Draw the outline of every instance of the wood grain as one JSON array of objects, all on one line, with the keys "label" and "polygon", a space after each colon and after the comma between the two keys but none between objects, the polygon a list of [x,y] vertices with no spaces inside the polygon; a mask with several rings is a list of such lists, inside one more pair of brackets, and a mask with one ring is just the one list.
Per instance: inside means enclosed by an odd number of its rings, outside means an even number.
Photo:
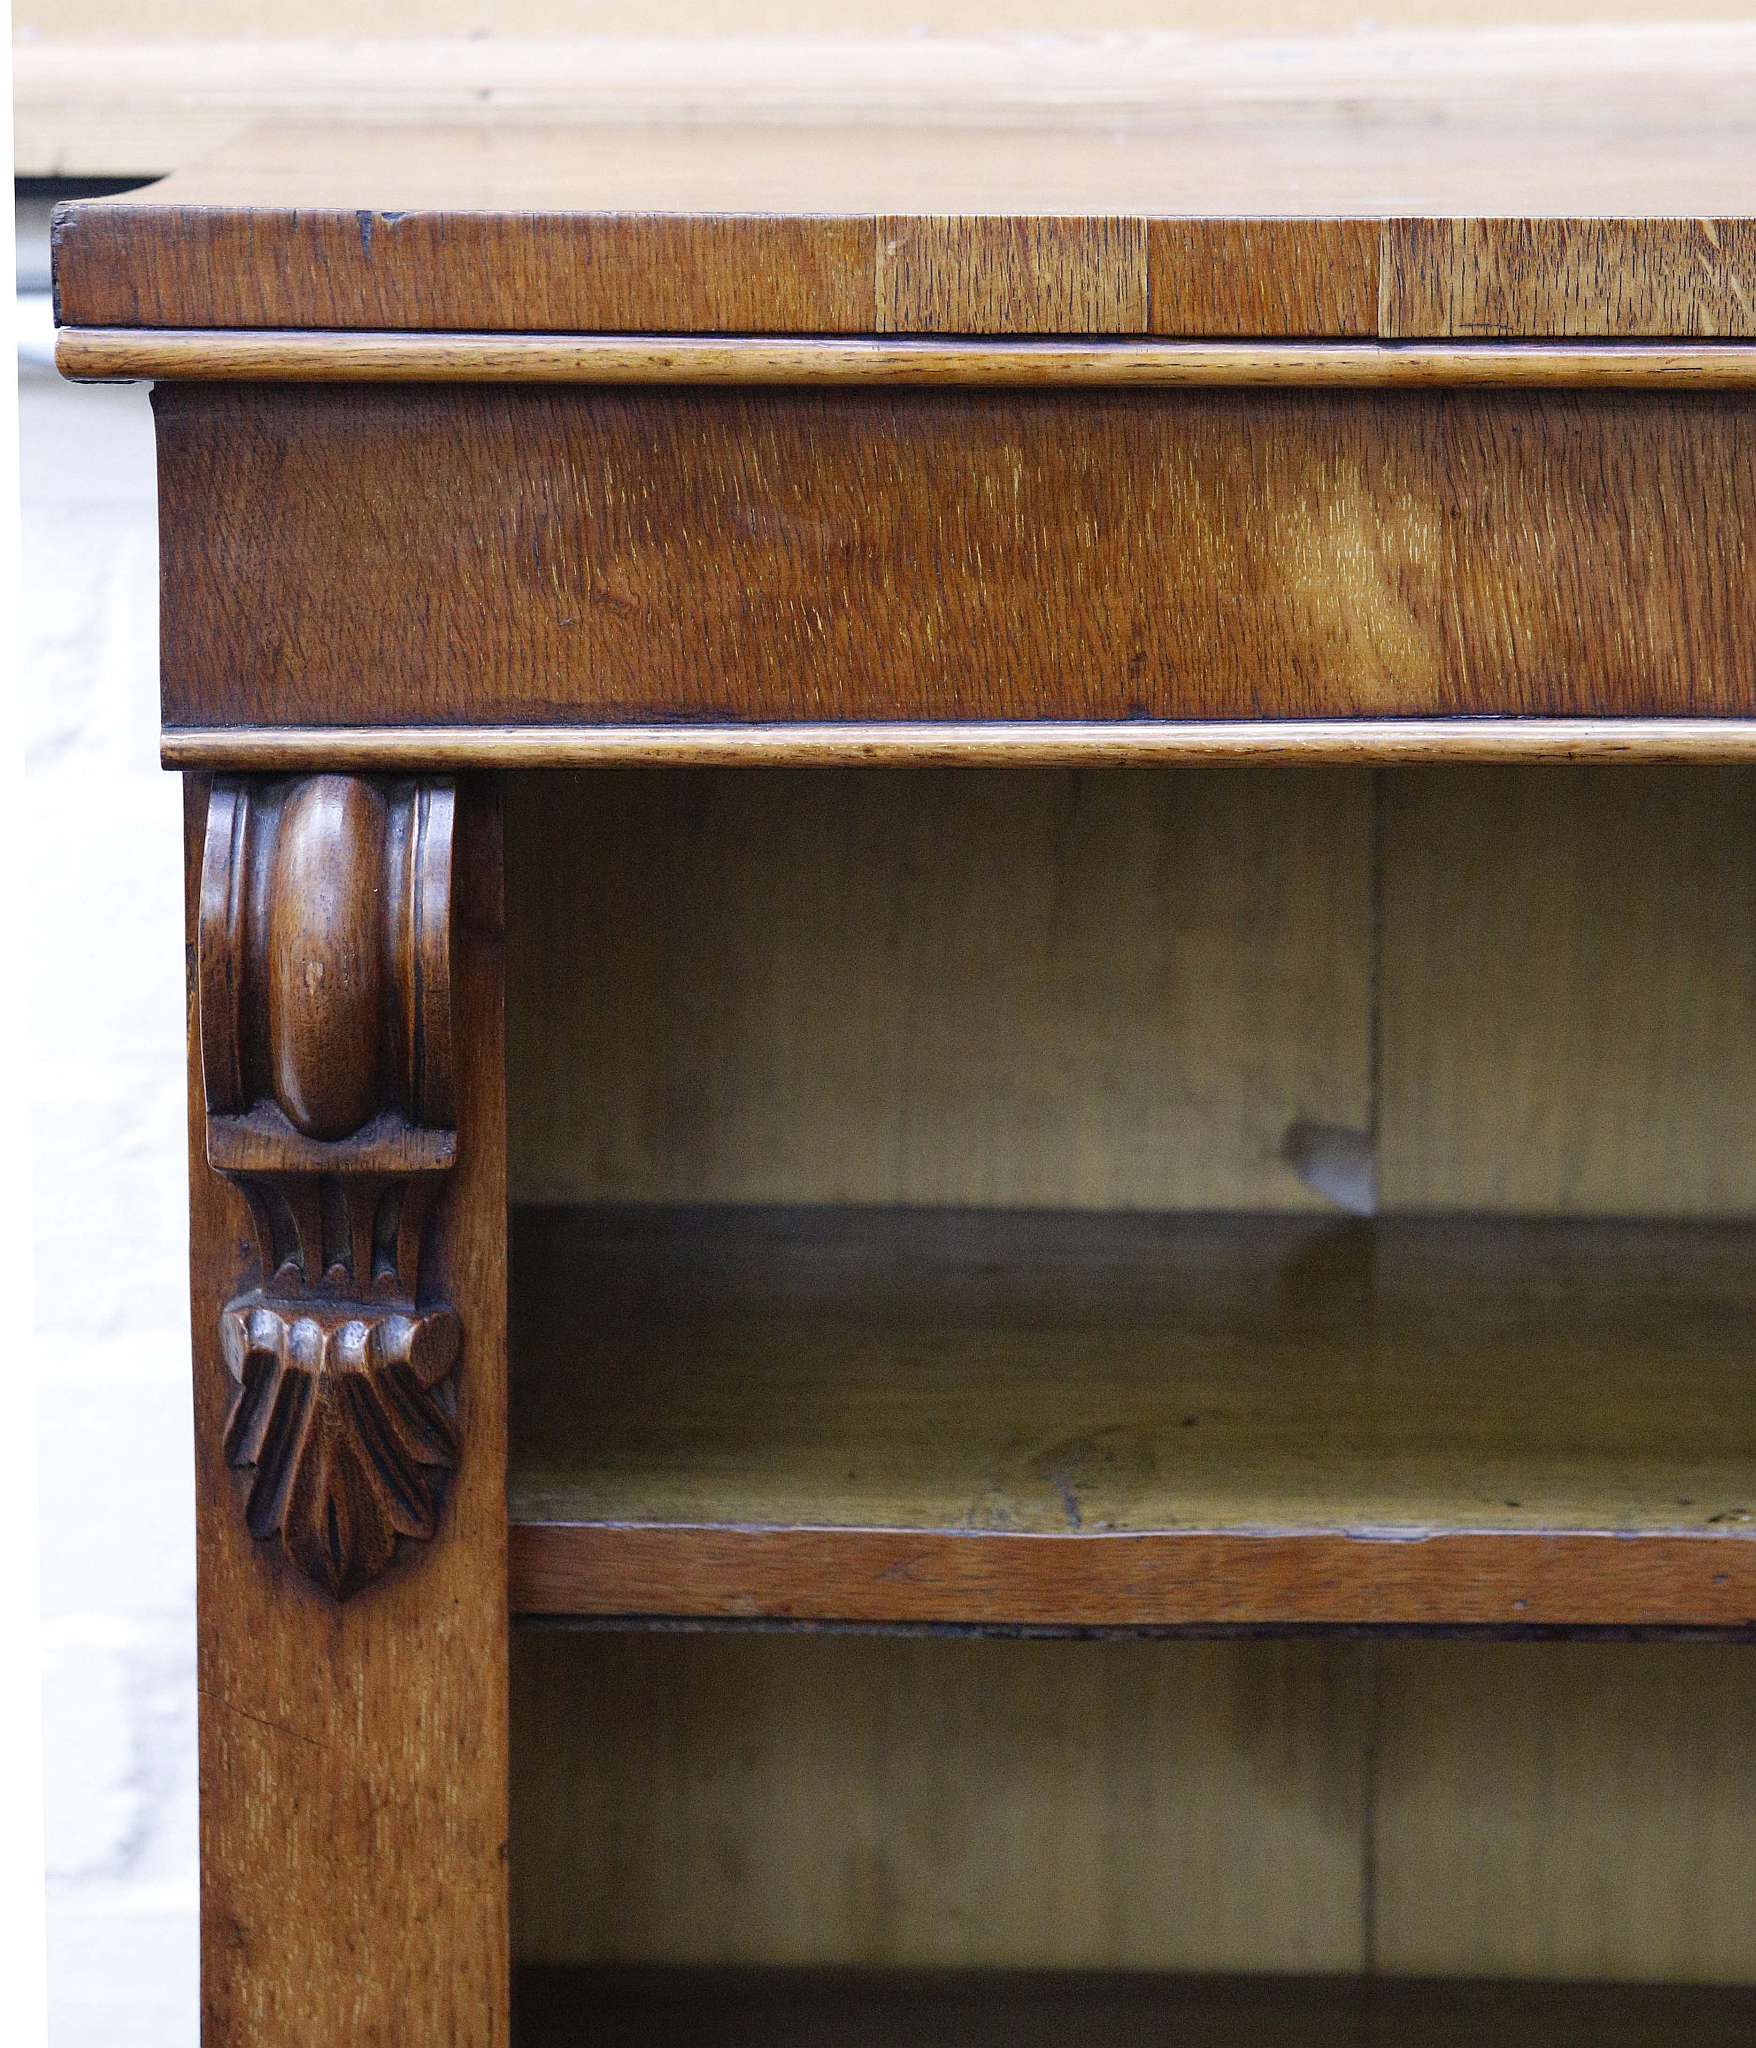
[{"label": "wood grain", "polygon": [[1363,773],[1306,777],[1213,771],[1140,778],[1021,772],[981,777],[915,770],[850,777],[788,772],[755,777],[669,771],[513,781],[510,795],[512,1148],[518,1193],[539,1200],[919,1203],[1281,1209],[1322,1207],[1288,1156],[1296,1126],[1365,1127],[1370,1079],[1370,789]]},{"label": "wood grain", "polygon": [[[1050,341],[1012,338],[780,339],[740,336],[344,332],[277,329],[183,330],[113,327],[59,329],[55,357],[62,374],[81,381],[184,380],[701,385],[957,386],[984,389],[1085,387],[1430,389],[1502,386],[1528,389],[1747,390],[1756,385],[1756,350],[1744,344],[1354,343],[1328,341]],[[1293,299],[1271,313],[1294,333],[1306,331]],[[1181,321],[1231,319],[1223,310],[1200,313],[1189,300]],[[1182,331],[1227,333],[1228,327],[1188,325]]]},{"label": "wood grain", "polygon": [[1382,1199],[1392,1208],[1555,1214],[1748,1215],[1756,1211],[1756,1065],[1748,1023],[1756,993],[1756,783],[1747,771],[1651,768],[1626,777],[1566,768],[1536,779],[1505,771],[1426,771],[1384,779],[1380,1152]]},{"label": "wood grain", "polygon": [[1756,336],[1756,220],[1514,220],[1454,219],[1388,222],[1383,229],[1379,333],[1385,336]]},{"label": "wood grain", "polygon": [[1038,219],[946,216],[925,219],[887,218],[878,223],[876,290],[878,332],[909,334],[1139,334],[1147,329],[1148,249],[1145,220],[1055,216]]},{"label": "wood grain", "polygon": [[1748,1231],[1051,1216],[804,1212],[522,1211],[517,1232],[513,1603],[522,1611],[1119,1626],[1236,1622],[1750,1624],[1756,1617],[1752,1411],[1746,1397]]},{"label": "wood grain", "polygon": [[1375,336],[1379,331],[1379,225],[1370,219],[1234,220],[1153,219],[1146,223],[1150,299],[1146,330],[1160,335],[1268,338]]},{"label": "wood grain", "polygon": [[[271,326],[448,330],[491,326],[482,281],[490,273],[522,306],[518,326],[534,331],[687,329],[864,333],[874,329],[874,224],[858,220],[786,220],[770,216],[582,215],[535,210],[515,213],[300,208],[291,219],[246,210],[220,215],[201,207],[153,208],[155,250],[150,275],[137,270],[143,217],[119,211],[56,236],[61,315],[82,324],[147,327],[194,324],[241,329]],[[203,308],[199,323],[174,315],[183,306]],[[286,284],[301,279],[290,302]]]},{"label": "wood grain", "polygon": [[1410,1536],[1460,1530],[1733,1533],[1755,1529],[1756,1417],[1744,1365],[1755,1233],[1741,1226],[1532,1224],[953,1211],[523,1209],[516,1220],[515,1520],[1058,1534],[1299,1529]]},{"label": "wood grain", "polygon": [[[499,817],[489,791],[469,787],[461,809],[457,951],[459,1129],[468,1134],[430,1252],[433,1271],[472,1333],[458,1416],[471,1447],[448,1503],[448,1539],[342,1607],[296,1576],[267,1569],[240,1516],[236,1480],[222,1453],[229,1378],[219,1351],[219,1313],[248,1268],[248,1235],[241,1201],[205,1163],[202,1073],[191,1013],[191,1291],[195,1372],[201,1727],[204,2037],[267,2048],[302,2048],[315,2036],[387,2048],[416,2038],[504,2048],[507,2038],[506,1799],[507,1717],[504,1474],[504,1156],[500,1021]],[[206,786],[192,777],[189,804],[191,942]]]},{"label": "wood grain", "polygon": [[158,391],[165,720],[178,725],[966,719],[1748,714],[1756,619],[1742,596],[1756,566],[1756,410],[1737,396],[1234,393],[623,392],[168,386]]},{"label": "wood grain", "polygon": [[521,1632],[515,1640],[515,1949],[521,1960],[992,1968],[1357,1969],[1360,1963],[1363,1690],[1354,1645],[1077,1643]]},{"label": "wood grain", "polygon": [[722,2048],[939,2048],[1056,2048],[1071,2039],[1094,2048],[1120,2048],[1144,2039],[1201,2043],[1203,2048],[1397,2048],[1414,2039],[1429,2048],[1594,2048],[1743,2048],[1748,2039],[1749,1993],[1730,1987],[1552,1985],[1547,1983],[1290,1976],[1235,1977],[1102,1973],[629,1969],[527,1966],[517,1973],[522,2038],[533,2048],[572,2048],[584,2036],[602,2048],[694,2048],[708,2034]]},{"label": "wood grain", "polygon": [[1375,1135],[1363,1191],[1389,1209],[1621,1216],[1746,1214],[1749,979],[1749,769],[1398,770],[1378,777],[1174,770],[1155,775],[645,772],[520,780],[513,787],[514,944],[514,1166],[520,1192],[547,1201],[859,1201],[1285,1209],[1309,1198],[1288,1143],[1296,1125]]},{"label": "wood grain", "polygon": [[200,884],[198,983],[208,1162],[246,1196],[256,1242],[254,1284],[226,1305],[219,1322],[223,1350],[238,1391],[224,1440],[228,1463],[254,1472],[244,1519],[260,1544],[338,1599],[358,1593],[413,1543],[433,1540],[460,1449],[450,1382],[469,1334],[422,1259],[428,1223],[456,1158],[452,957],[454,786],[322,775],[277,781],[232,777],[213,785]]},{"label": "wood grain", "polygon": [[[1748,1769],[1756,1712],[1744,1667],[1749,1651],[1710,1645],[1548,1645],[1532,1648],[1431,1643],[1382,1646],[1374,1828],[1377,1960],[1384,1971],[1751,1983],[1756,1952],[1756,1897],[1746,1879],[1756,1848],[1756,1792]],[[1756,2005],[1755,1988],[1744,1993],[1744,2027]]]},{"label": "wood grain", "polygon": [[1457,319],[1528,320],[1533,334],[1752,333],[1746,260],[1699,262],[1702,245],[1748,240],[1748,44],[1728,57],[1597,77],[1589,90],[1544,71],[1438,74],[1432,51],[1346,83],[1237,51],[1212,74],[1156,94],[1141,75],[1125,105],[1067,93],[1060,105],[933,120],[901,101],[876,120],[778,97],[745,120],[547,121],[425,129],[329,123],[266,129],[151,193],[77,204],[60,218],[57,272],[62,318],[74,325],[852,332],[931,326],[950,331],[1452,334]]},{"label": "wood grain", "polygon": [[635,726],[167,727],[161,730],[161,761],[171,768],[376,769],[687,767],[946,767],[1073,768],[1219,765],[1365,767],[1449,764],[1722,764],[1756,762],[1756,721],[1745,719],[1469,719],[1079,722],[1075,721],[751,726]]},{"label": "wood grain", "polygon": [[519,1615],[646,1624],[652,1621],[829,1623],[889,1629],[947,1626],[1065,1630],[1350,1629],[1697,1629],[1747,1639],[1756,1623],[1756,1545],[1746,1537],[1501,1533],[1392,1539],[1307,1532],[969,1536],[948,1531],[810,1530],[535,1522],[514,1525],[511,1553],[512,1598]]}]

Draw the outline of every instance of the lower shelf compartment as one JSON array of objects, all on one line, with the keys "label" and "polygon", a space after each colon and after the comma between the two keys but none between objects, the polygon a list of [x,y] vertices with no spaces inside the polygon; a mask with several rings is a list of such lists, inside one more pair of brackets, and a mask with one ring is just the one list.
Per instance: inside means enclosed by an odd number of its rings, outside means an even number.
[{"label": "lower shelf compartment", "polygon": [[1399,1220],[857,1210],[625,1210],[528,1208],[515,1214],[512,1595],[518,1613],[591,1617],[1095,1627],[1350,1625],[1749,1628],[1756,1619],[1756,1232],[1746,1225]]},{"label": "lower shelf compartment", "polygon": [[516,1977],[515,2048],[925,2048],[1135,2048],[1149,2042],[1175,2048],[1499,2048],[1748,2048],[1756,2022],[1756,1989],[1725,1987],[1281,1978],[1192,1978],[1014,1973],[924,1975],[810,1971],[606,1970],[526,1966]]}]

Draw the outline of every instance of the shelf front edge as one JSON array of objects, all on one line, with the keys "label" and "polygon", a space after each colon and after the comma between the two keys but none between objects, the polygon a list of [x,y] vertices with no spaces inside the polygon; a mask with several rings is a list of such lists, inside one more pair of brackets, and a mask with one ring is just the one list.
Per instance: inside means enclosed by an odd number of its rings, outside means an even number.
[{"label": "shelf front edge", "polygon": [[1591,1627],[1747,1629],[1756,1625],[1756,1535],[1655,1532],[1465,1532],[1412,1537],[1333,1532],[1166,1532],[1070,1535],[864,1529],[782,1529],[514,1522],[510,1550],[511,1610],[529,1616],[1133,1628],[1247,1625]]},{"label": "shelf front edge", "polygon": [[161,762],[175,770],[430,770],[619,766],[1087,766],[1198,763],[1305,763],[1310,765],[1535,762],[1756,763],[1756,719],[1405,718],[1401,719],[1138,722],[803,723],[782,725],[550,725],[165,727],[161,737]]}]

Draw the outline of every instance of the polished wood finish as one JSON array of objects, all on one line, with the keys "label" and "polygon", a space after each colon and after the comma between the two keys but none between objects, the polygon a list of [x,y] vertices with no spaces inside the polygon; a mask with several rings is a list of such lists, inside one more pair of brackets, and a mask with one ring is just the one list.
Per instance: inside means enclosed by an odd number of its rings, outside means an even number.
[{"label": "polished wood finish", "polygon": [[1229,1622],[1756,1624],[1756,1553],[1746,1484],[1756,1449],[1756,1410],[1744,1398],[1751,1242],[1748,1230],[1281,1222],[872,1212],[523,1212],[518,1225],[513,1604],[524,1611],[877,1621],[1156,1625]]},{"label": "polished wood finish", "polygon": [[1160,335],[1254,338],[1310,336],[1367,337],[1379,334],[1378,268],[1384,229],[1366,217],[1229,221],[1155,218],[1147,221],[1148,332]]},{"label": "polished wood finish", "polygon": [[1087,721],[727,726],[632,726],[168,727],[161,734],[161,760],[170,768],[291,769],[330,765],[343,770],[546,769],[613,767],[1070,767],[1236,765],[1400,766],[1434,764],[1736,764],[1756,761],[1756,721],[1746,719],[1383,719],[1092,723]]},{"label": "polished wood finish", "polygon": [[1747,68],[1601,78],[1590,90],[1502,77],[1497,93],[1418,69],[1411,78],[1293,94],[1265,72],[1155,107],[1054,107],[999,121],[787,121],[629,126],[572,122],[500,128],[269,127],[148,192],[65,208],[57,226],[61,316],[76,326],[819,333],[949,332],[1428,337],[1466,334],[1754,336]]},{"label": "polished wood finish", "polygon": [[1756,387],[1756,347],[1729,344],[1357,343],[865,339],[431,333],[63,327],[57,335],[56,360],[63,375],[82,380],[560,383],[662,385],[962,386],[977,389],[1089,387],[1431,389],[1484,385],[1547,389],[1746,390]]},{"label": "polished wood finish", "polygon": [[[1752,1715],[1724,1645],[1408,1645],[1384,1630],[1756,1632],[1748,1135],[1747,777],[1698,763],[1751,756],[1756,391],[1745,82],[1708,74],[1564,96],[1439,84],[1098,122],[631,132],[261,139],[247,158],[60,221],[64,361],[90,375],[159,374],[167,751],[233,773],[215,800],[197,965],[208,1101],[193,1108],[209,2035],[284,2048],[309,2037],[505,2046],[508,1960],[1729,1978],[1749,1974]],[[444,865],[410,864],[412,804],[450,768],[659,763],[664,772],[521,783],[513,864],[515,1041],[502,1049],[494,793],[461,785],[449,953]],[[506,1488],[503,1064],[517,1093],[517,1435]],[[955,1634],[1310,1629],[1321,1641],[966,1643]],[[1326,759],[1332,775],[1080,776],[1067,763]],[[1449,758],[1692,762],[1618,777],[1381,769]],[[679,773],[715,761],[910,763],[907,777]],[[329,1416],[307,1486],[281,1426],[313,1369]],[[507,1766],[515,1743],[517,1933],[507,1941]],[[1635,1994],[1579,2005],[1587,2030],[1655,2014]],[[508,1594],[528,1618],[508,1734]],[[1386,2030],[1338,1984],[1327,2029]],[[445,1192],[390,1221],[387,1179]],[[1457,2030],[1512,2030],[1485,1992]]]},{"label": "polished wood finish", "polygon": [[1747,1540],[1592,1532],[1552,1535],[1513,1530],[1426,1536],[1287,1531],[1234,1534],[1179,1532],[1090,1538],[822,1528],[774,1529],[521,1521],[512,1530],[510,1599],[520,1615],[606,1619],[780,1620],[899,1627],[950,1625],[1081,1629],[1330,1628],[1756,1628],[1756,1547]]},{"label": "polished wood finish", "polygon": [[1482,715],[1747,715],[1756,625],[1745,595],[1756,537],[1756,402],[1733,395],[1185,393],[684,392],[351,388],[164,386],[157,393],[163,549],[163,701],[168,725],[885,721]]},{"label": "polished wood finish", "polygon": [[1756,283],[1756,220],[1643,219],[1531,220],[1434,219],[1408,222],[1386,240],[1380,282],[1380,332],[1387,335],[1508,336],[1538,331],[1555,336],[1614,334],[1712,335],[1756,333],[1756,323],[1731,307],[1748,302]]},{"label": "polished wood finish", "polygon": [[403,1541],[432,1539],[458,1449],[450,1381],[462,1342],[456,1310],[421,1280],[428,1217],[456,1158],[452,966],[453,787],[443,781],[380,785],[336,774],[271,783],[223,779],[210,796],[202,872],[198,975],[208,1160],[244,1192],[255,1230],[257,1283],[228,1303],[220,1319],[222,1346],[239,1393],[225,1436],[229,1461],[254,1473],[246,1513],[250,1530],[335,1597],[348,1597],[388,1567]]},{"label": "polished wood finish", "polygon": [[521,2048],[693,2048],[709,2037],[722,2048],[986,2048],[1127,2048],[1146,2039],[1209,2048],[1395,2048],[1417,2040],[1427,2048],[1618,2048],[1742,2048],[1748,2037],[1748,1993],[1728,1987],[1595,1985],[1317,1977],[1199,1978],[1089,1974],[747,1970],[609,1970],[530,1966],[518,1973]]},{"label": "polished wood finish", "polygon": [[1147,227],[1145,221],[1064,216],[1024,219],[972,215],[879,219],[876,231],[875,325],[880,332],[938,334],[1140,334],[1148,329]]},{"label": "polished wood finish", "polygon": [[[204,2039],[263,2048],[305,2048],[314,2039],[383,2043],[456,2041],[502,2048],[507,2040],[506,1796],[507,1792],[504,1456],[504,1124],[501,1040],[499,821],[494,794],[478,782],[459,790],[451,973],[457,1149],[445,1199],[433,1217],[422,1263],[422,1297],[451,1304],[468,1340],[456,1387],[455,1432],[467,1447],[447,1496],[445,1534],[342,1604],[300,1572],[270,1570],[243,1517],[226,1449],[233,1380],[221,1348],[222,1311],[262,1274],[240,1197],[206,1159],[228,1119],[209,1117],[197,994],[214,960],[210,950],[191,990],[191,1292],[195,1373],[201,1712]],[[362,822],[358,797],[319,788],[292,822],[312,854],[332,826],[346,844]],[[189,780],[190,957],[205,935],[200,856],[213,810],[202,778]],[[344,1151],[348,1143],[294,1135],[275,1138],[282,1160]],[[262,1014],[248,998],[239,1012],[259,1052]]]}]

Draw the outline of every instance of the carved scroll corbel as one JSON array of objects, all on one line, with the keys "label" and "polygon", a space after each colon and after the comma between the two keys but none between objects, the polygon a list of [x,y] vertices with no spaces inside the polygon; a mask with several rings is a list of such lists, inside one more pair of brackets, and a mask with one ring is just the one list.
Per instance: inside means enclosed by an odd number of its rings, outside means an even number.
[{"label": "carved scroll corbel", "polygon": [[220,1339],[236,1390],[224,1446],[229,1464],[248,1472],[247,1527],[335,1598],[346,1598],[386,1569],[402,1542],[433,1537],[457,1451],[452,1377],[462,1338],[455,1309],[422,1288],[425,1228],[457,1155],[451,1008],[453,791],[449,782],[314,776],[217,780],[210,799],[201,883],[198,978],[208,1160],[246,1195],[253,1226],[258,1282],[222,1310]]}]

